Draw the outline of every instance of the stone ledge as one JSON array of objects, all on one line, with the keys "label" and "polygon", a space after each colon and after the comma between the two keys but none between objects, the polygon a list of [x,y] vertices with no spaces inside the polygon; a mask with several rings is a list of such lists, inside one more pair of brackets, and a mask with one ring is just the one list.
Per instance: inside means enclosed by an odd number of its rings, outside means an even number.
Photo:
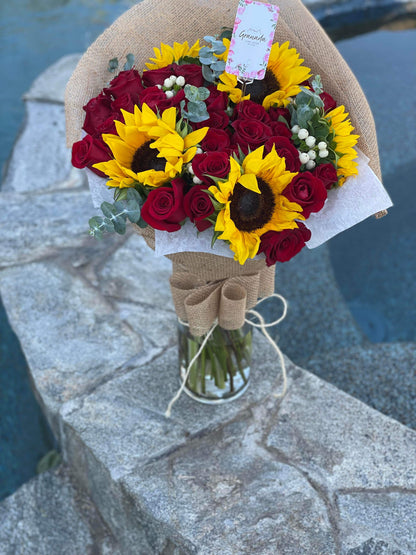
[{"label": "stone ledge", "polygon": [[26,555],[30,554],[43,555],[57,554],[62,555],[92,555],[98,553],[105,555],[121,555],[113,538],[88,498],[72,484],[67,468],[61,466],[58,470],[46,472],[34,478],[0,504],[0,555]]}]

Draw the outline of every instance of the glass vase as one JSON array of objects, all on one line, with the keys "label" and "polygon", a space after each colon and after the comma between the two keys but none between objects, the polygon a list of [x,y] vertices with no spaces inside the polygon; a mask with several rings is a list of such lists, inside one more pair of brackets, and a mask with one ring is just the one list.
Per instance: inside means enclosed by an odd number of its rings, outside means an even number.
[{"label": "glass vase", "polygon": [[[191,367],[185,386],[185,392],[194,399],[200,402],[210,404],[218,404],[233,400],[241,396],[248,387],[251,361],[252,341],[252,327],[246,324],[238,330],[225,330],[217,325],[198,357]],[[206,336],[197,337],[190,334],[189,327],[178,322],[180,379],[183,383],[190,363],[200,348]]]}]

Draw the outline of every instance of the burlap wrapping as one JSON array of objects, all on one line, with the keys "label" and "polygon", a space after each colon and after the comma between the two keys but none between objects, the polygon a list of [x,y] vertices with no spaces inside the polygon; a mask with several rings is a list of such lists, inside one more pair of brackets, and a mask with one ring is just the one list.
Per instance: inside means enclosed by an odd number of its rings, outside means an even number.
[{"label": "burlap wrapping", "polygon": [[[116,56],[121,62],[129,52],[134,54],[137,68],[141,71],[153,53],[153,48],[159,46],[161,42],[172,45],[174,41],[192,43],[206,35],[216,35],[222,26],[233,27],[237,6],[237,0],[169,0],[144,0],[126,12],[93,43],[81,59],[66,88],[65,101],[68,147],[80,139],[85,113],[82,108],[92,97],[96,96],[109,81],[108,61]],[[243,266],[231,259],[210,254],[196,253],[182,253],[168,256],[173,264],[171,283],[175,307],[179,316],[192,321],[191,330],[196,336],[208,330],[213,319],[220,316],[224,328],[236,329],[245,311],[253,301],[254,296],[269,296],[273,291],[274,268],[267,268],[263,260],[250,260]],[[299,0],[268,0],[280,6],[280,15],[274,40],[281,42],[288,40],[301,54],[312,73],[321,75],[325,90],[333,96],[338,103],[349,107],[351,121],[360,137],[358,147],[370,158],[370,166],[381,181],[381,173],[375,126],[372,114],[364,94],[351,70],[321,26]],[[144,236],[149,245],[154,247],[154,234],[149,229],[144,233],[137,228]],[[184,291],[191,295],[197,287],[202,288],[199,293],[184,301]],[[211,287],[211,282],[224,281],[219,287]],[[196,299],[202,299],[198,306]]]}]

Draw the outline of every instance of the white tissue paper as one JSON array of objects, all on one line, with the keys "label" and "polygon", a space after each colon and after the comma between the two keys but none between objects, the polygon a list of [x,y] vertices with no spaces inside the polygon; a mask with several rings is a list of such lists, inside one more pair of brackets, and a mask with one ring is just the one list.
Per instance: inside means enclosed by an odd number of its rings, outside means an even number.
[{"label": "white tissue paper", "polygon": [[[317,247],[338,234],[380,211],[390,208],[392,204],[390,197],[380,181],[368,165],[369,160],[358,148],[358,176],[348,178],[343,186],[329,191],[327,200],[322,210],[318,213],[312,213],[304,223],[310,230],[312,234],[311,239],[305,244],[310,248]],[[156,256],[160,256],[182,252],[203,252],[233,258],[234,254],[226,243],[218,239],[212,248],[212,228],[198,233],[196,227],[188,220],[178,232],[155,231],[155,250]],[[103,201],[113,202],[113,189],[106,187],[106,179],[99,177],[91,171],[87,170],[88,179],[94,207],[98,209]],[[265,257],[261,253],[258,257]]]}]

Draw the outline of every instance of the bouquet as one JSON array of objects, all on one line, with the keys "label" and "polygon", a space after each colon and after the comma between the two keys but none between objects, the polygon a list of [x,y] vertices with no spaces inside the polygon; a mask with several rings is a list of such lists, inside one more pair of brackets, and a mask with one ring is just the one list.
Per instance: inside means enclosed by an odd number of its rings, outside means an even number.
[{"label": "bouquet", "polygon": [[[187,329],[180,342],[182,373],[192,391],[206,397],[208,384],[223,390],[226,384],[230,395],[244,390],[252,337],[243,327],[247,312],[257,304],[258,298],[273,295],[275,263],[289,260],[301,251],[311,238],[308,219],[323,209],[328,198],[340,187],[352,187],[350,180],[359,174],[356,146],[359,135],[354,133],[347,108],[329,93],[319,74],[313,74],[299,51],[286,40],[272,43],[264,79],[239,83],[236,75],[224,71],[233,40],[231,28],[224,28],[214,35],[206,35],[202,39],[153,44],[153,53],[142,67],[136,63],[134,55],[128,52],[124,68],[119,72],[119,58],[109,59],[107,70],[115,73],[84,105],[83,138],[72,144],[72,162],[75,167],[88,168],[103,180],[114,195],[113,201],[101,203],[102,216],[94,216],[90,221],[90,233],[99,238],[105,232],[125,233],[128,220],[150,245],[167,243],[177,245],[166,252],[173,262],[172,293],[179,320]],[[87,63],[93,69],[92,57]]]}]

